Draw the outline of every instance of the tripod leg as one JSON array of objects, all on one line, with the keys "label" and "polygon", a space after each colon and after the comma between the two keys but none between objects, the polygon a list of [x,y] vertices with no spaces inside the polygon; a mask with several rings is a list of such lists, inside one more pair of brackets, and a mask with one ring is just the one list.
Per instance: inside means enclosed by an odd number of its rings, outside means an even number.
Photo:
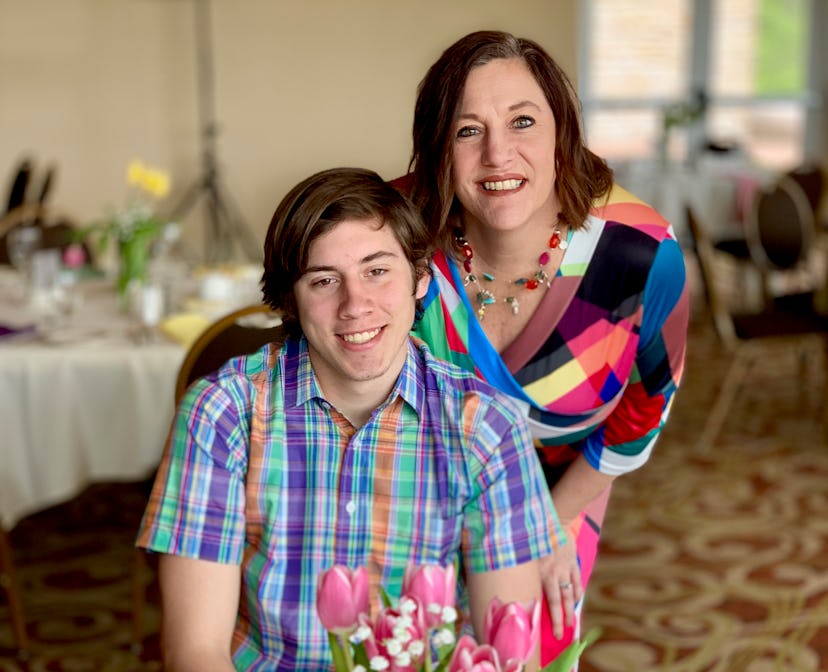
[{"label": "tripod leg", "polygon": [[228,226],[228,230],[235,234],[234,240],[240,247],[245,256],[252,260],[261,261],[263,257],[263,241],[259,241],[246,226],[240,214],[240,210],[233,202],[227,193],[222,194],[217,185],[216,189],[218,197],[216,203],[221,214]]},{"label": "tripod leg", "polygon": [[171,212],[169,216],[171,220],[176,220],[190,211],[196,200],[204,185],[204,179],[200,177],[185,190],[183,195]]}]

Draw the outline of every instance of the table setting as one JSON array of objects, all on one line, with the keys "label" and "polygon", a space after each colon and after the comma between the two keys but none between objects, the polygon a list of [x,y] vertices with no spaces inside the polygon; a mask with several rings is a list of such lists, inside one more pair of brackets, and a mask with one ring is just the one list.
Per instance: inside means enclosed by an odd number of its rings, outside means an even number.
[{"label": "table setting", "polygon": [[[167,223],[145,242],[153,246],[133,254],[129,278],[125,279],[122,264],[93,264],[79,253],[80,242],[61,249],[40,249],[36,235],[19,237],[27,242],[9,256],[14,266],[0,266],[0,427],[0,524],[8,530],[23,517],[73,496],[91,482],[142,480],[158,465],[174,410],[175,381],[189,344],[217,318],[244,304],[260,302],[260,268],[242,264],[220,267],[192,266],[163,253],[165,243],[175,242],[176,225]],[[116,261],[123,245],[114,249]]]}]

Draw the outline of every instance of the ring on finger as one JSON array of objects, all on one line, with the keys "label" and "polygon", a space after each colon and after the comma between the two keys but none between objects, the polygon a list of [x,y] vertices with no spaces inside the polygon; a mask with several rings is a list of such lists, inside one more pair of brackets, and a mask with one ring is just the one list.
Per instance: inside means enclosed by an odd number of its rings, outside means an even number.
[{"label": "ring on finger", "polygon": [[560,589],[565,590],[569,589],[573,586],[571,582],[560,582],[559,585]]}]

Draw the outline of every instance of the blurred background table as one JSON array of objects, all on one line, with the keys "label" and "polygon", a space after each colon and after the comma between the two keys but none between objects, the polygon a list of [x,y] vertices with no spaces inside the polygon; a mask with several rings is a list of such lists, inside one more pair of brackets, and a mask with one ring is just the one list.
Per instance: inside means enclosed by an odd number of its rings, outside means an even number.
[{"label": "blurred background table", "polygon": [[147,477],[159,461],[174,409],[173,397],[177,372],[185,353],[185,347],[156,335],[148,339],[135,318],[121,312],[111,283],[99,278],[77,283],[73,312],[45,318],[20,301],[13,270],[0,269],[0,324],[12,330],[0,339],[0,523],[9,530],[23,516],[69,498],[94,481],[138,480]]}]

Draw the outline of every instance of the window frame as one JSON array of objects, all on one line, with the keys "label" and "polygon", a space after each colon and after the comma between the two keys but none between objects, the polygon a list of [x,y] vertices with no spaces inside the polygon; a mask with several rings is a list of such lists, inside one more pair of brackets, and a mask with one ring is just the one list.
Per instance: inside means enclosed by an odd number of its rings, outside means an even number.
[{"label": "window frame", "polygon": [[[826,154],[823,133],[825,124],[820,92],[828,70],[825,65],[828,55],[823,32],[820,27],[828,26],[828,3],[818,0],[806,0],[810,29],[805,90],[801,94],[773,96],[749,96],[717,95],[712,92],[709,74],[710,70],[713,11],[713,0],[692,0],[692,24],[691,49],[689,57],[689,91],[706,91],[710,105],[717,107],[765,108],[782,102],[799,105],[804,114],[804,131],[802,135],[802,146],[798,148],[805,159],[822,157]],[[591,113],[618,109],[660,112],[667,105],[686,102],[669,96],[657,97],[601,98],[593,94],[590,87],[592,67],[590,59],[592,34],[592,20],[595,15],[593,0],[582,0],[578,4],[578,30],[579,36],[577,84],[583,112],[585,136],[589,138],[589,117]],[[707,119],[703,114],[697,133],[704,133]],[[651,156],[642,159],[655,158]]]}]

